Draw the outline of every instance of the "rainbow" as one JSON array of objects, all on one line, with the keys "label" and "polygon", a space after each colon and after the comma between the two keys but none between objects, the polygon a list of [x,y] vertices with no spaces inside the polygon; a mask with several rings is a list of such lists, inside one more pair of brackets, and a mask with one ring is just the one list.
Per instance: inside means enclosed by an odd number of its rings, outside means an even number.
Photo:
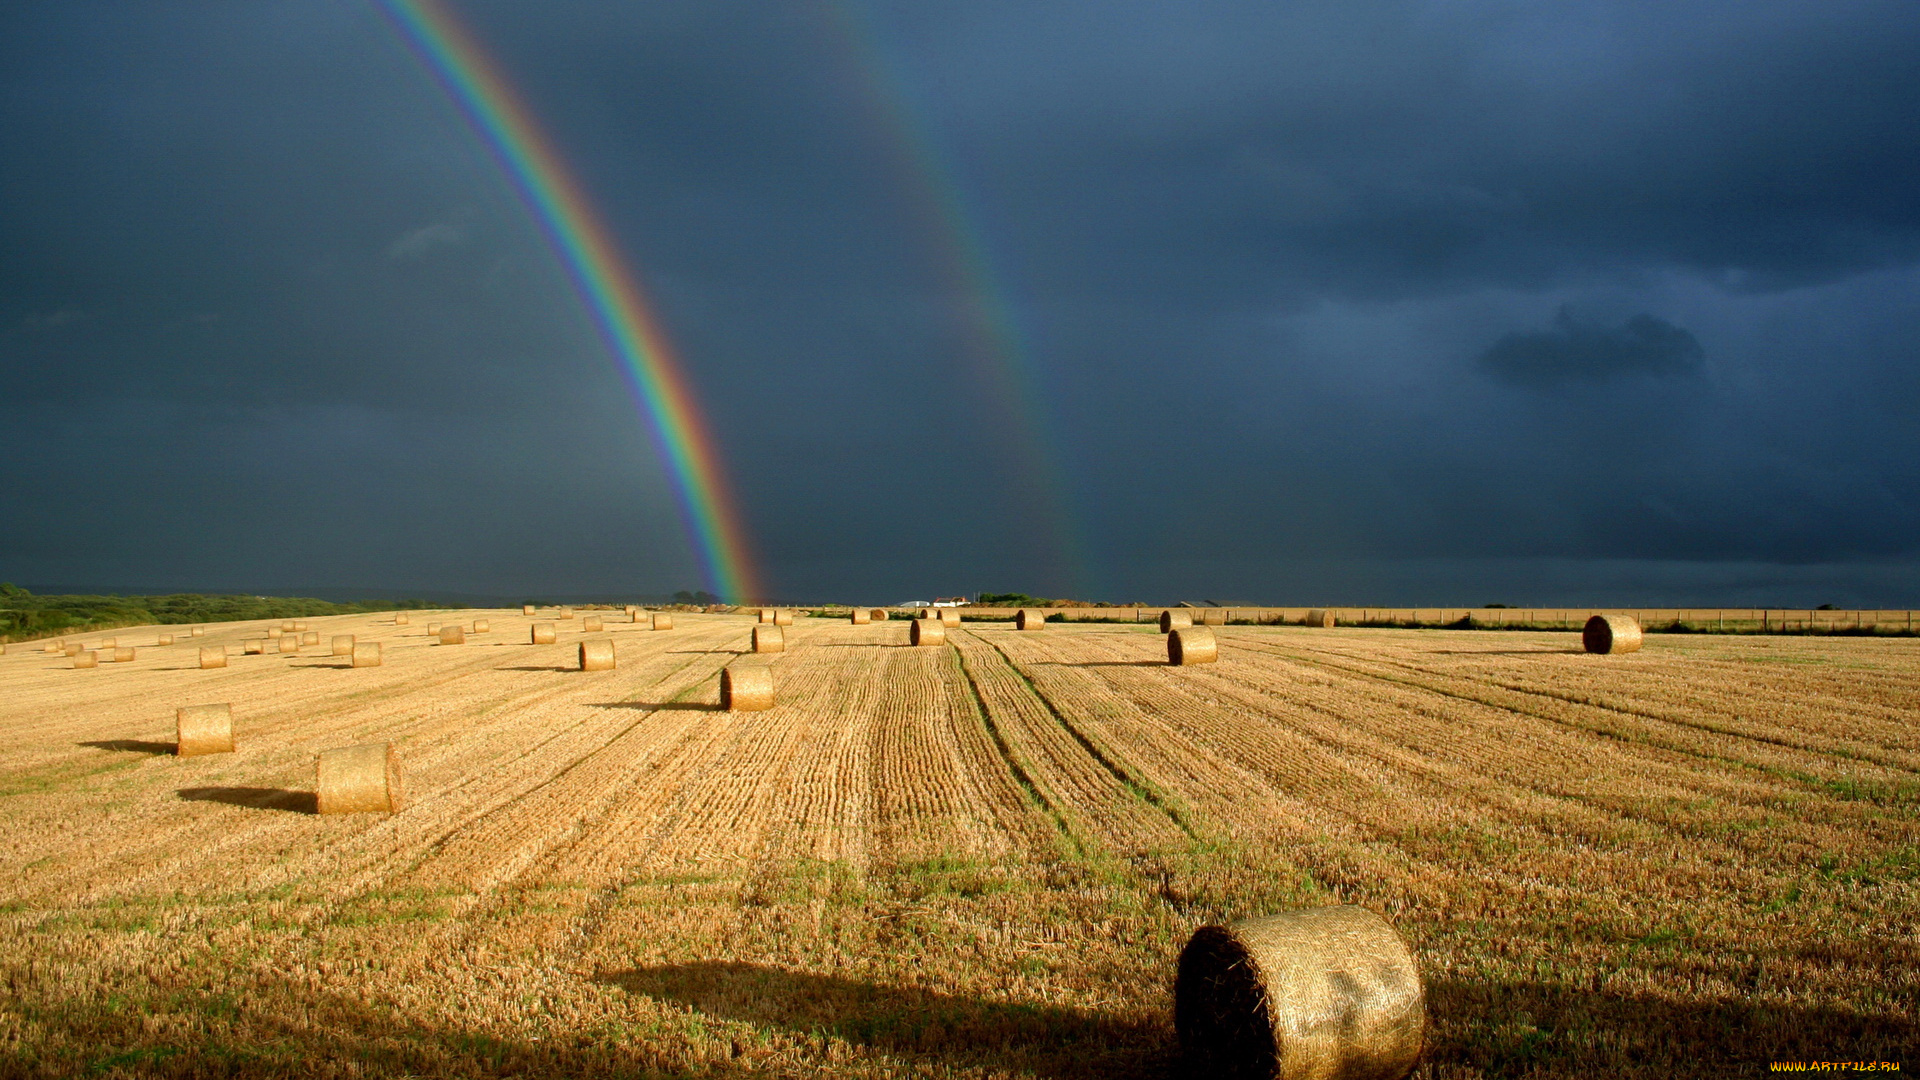
[{"label": "rainbow", "polygon": [[615,240],[523,102],[481,46],[440,0],[374,0],[421,62],[431,72],[485,144],[541,227],[650,424],[659,450],[669,466],[681,508],[712,591],[729,601],[750,602],[764,595],[749,556],[749,545],[710,434],[669,342],[636,277],[621,257]]}]

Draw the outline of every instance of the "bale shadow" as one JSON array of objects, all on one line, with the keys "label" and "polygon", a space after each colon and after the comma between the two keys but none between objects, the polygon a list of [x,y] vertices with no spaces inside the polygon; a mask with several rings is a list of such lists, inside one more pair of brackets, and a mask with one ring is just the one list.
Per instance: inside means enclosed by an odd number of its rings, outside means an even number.
[{"label": "bale shadow", "polygon": [[181,800],[219,803],[255,809],[277,810],[305,814],[317,814],[317,796],[314,792],[272,788],[246,787],[196,787],[180,789],[175,793]]},{"label": "bale shadow", "polygon": [[616,709],[628,709],[650,711],[709,711],[714,712],[725,711],[718,703],[682,702],[648,702],[626,701],[624,702],[588,703],[593,707]]},{"label": "bale shadow", "polygon": [[576,669],[563,665],[544,666],[528,665],[524,666],[501,667],[492,670],[501,671],[546,672],[564,672]]},{"label": "bale shadow", "polygon": [[1538,648],[1534,649],[1523,649],[1475,650],[1471,649],[1433,650],[1430,655],[1502,656],[1523,655],[1557,656],[1562,655],[1582,655],[1586,651],[1582,648],[1555,649]]},{"label": "bale shadow", "polygon": [[710,1016],[817,1036],[830,1035],[854,1044],[919,1059],[922,1066],[977,1066],[1058,1080],[1081,1077],[1117,1080],[1173,1077],[1178,1059],[1169,1019],[1117,1017],[1074,1008],[977,999],[906,986],[886,986],[847,977],[791,971],[767,965],[726,961],[700,961],[599,974],[594,981],[660,1000],[677,1002]]},{"label": "bale shadow", "polygon": [[177,744],[173,742],[160,742],[124,739],[81,742],[77,745],[105,750],[143,753],[153,755],[171,755],[177,753]]},{"label": "bale shadow", "polygon": [[1162,659],[1154,660],[1069,662],[1057,661],[1037,661],[1031,666],[1059,666],[1081,668],[1119,667],[1162,667],[1169,666],[1169,661]]}]

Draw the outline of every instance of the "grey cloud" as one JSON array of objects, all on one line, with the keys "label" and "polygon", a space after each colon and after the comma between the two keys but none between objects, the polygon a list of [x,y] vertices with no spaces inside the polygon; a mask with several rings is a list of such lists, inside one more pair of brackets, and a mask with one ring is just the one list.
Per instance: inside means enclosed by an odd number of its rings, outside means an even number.
[{"label": "grey cloud", "polygon": [[1698,370],[1705,352],[1693,333],[1648,313],[1639,314],[1614,327],[1579,320],[1568,307],[1560,308],[1552,329],[1543,332],[1507,333],[1479,357],[1480,364],[1502,381],[1531,386],[1552,386],[1575,382],[1601,381],[1627,375],[1670,376]]},{"label": "grey cloud", "polygon": [[405,233],[388,246],[386,253],[389,259],[398,261],[415,260],[422,258],[438,248],[459,245],[465,238],[463,231],[452,223],[443,221],[434,223]]}]

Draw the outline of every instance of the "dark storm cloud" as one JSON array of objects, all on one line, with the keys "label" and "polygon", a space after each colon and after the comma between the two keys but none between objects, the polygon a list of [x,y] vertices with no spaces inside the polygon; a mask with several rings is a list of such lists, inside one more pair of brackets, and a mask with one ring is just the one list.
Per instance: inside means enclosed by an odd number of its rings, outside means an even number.
[{"label": "dark storm cloud", "polygon": [[1523,385],[1550,386],[1574,382],[1592,382],[1625,375],[1669,376],[1697,370],[1705,354],[1694,334],[1650,314],[1637,314],[1616,328],[1582,321],[1564,306],[1555,317],[1553,329],[1543,332],[1516,332],[1505,335],[1480,355],[1479,362],[1499,379]]}]

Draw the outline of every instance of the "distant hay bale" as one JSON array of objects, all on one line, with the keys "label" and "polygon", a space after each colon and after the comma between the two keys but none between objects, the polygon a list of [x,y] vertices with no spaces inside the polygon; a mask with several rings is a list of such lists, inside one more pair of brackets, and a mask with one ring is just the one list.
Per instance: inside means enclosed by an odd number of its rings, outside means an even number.
[{"label": "distant hay bale", "polygon": [[398,811],[404,804],[400,770],[391,743],[371,743],[326,750],[319,755],[316,767],[317,810],[321,814]]},{"label": "distant hay bale", "polygon": [[530,638],[532,644],[553,644],[556,640],[556,629],[554,624],[550,622],[537,622],[532,624]]},{"label": "distant hay bale", "polygon": [[639,609],[637,605],[625,605],[624,610],[630,621],[634,621],[639,613]]},{"label": "distant hay bale", "polygon": [[442,624],[435,622],[429,622],[426,627],[426,633],[430,636],[437,636],[441,629]]},{"label": "distant hay bale", "polygon": [[231,704],[219,703],[181,707],[176,710],[177,743],[176,752],[179,757],[234,752]]},{"label": "distant hay bale", "polygon": [[216,646],[201,647],[199,651],[199,665],[202,670],[227,667],[227,657],[224,647]]},{"label": "distant hay bale", "polygon": [[73,657],[73,667],[77,669],[97,667],[99,661],[97,652],[90,650],[83,650]]},{"label": "distant hay bale", "polygon": [[56,654],[64,652],[65,646],[63,642],[57,639],[46,641],[41,648],[44,654]]},{"label": "distant hay bale", "polygon": [[486,619],[474,619],[472,627],[472,632],[476,634],[484,634],[490,632],[490,620]]},{"label": "distant hay bale", "polygon": [[158,635],[156,644],[159,646],[170,646],[174,644],[174,635],[170,634],[162,634]]},{"label": "distant hay bale", "polygon": [[1413,1072],[1423,1050],[1426,1022],[1424,987],[1410,949],[1382,917],[1359,906],[1333,906],[1246,919],[1228,926],[1203,926],[1195,932],[1179,958],[1175,990],[1175,1024],[1190,1073],[1197,1077],[1229,1077],[1400,1080]]},{"label": "distant hay bale", "polygon": [[534,605],[528,604],[523,604],[521,610],[522,615],[530,617],[535,614],[535,609]]},{"label": "distant hay bale", "polygon": [[1607,615],[1595,614],[1586,622],[1583,632],[1583,644],[1587,652],[1598,654],[1622,654],[1638,651],[1643,643],[1643,631],[1635,618],[1625,615]]},{"label": "distant hay bale", "polygon": [[653,630],[671,630],[673,626],[672,612],[654,612],[651,617],[651,625]]},{"label": "distant hay bale", "polygon": [[602,619],[596,615],[588,615],[583,617],[581,628],[583,632],[601,632],[604,628]]},{"label": "distant hay bale", "polygon": [[297,620],[292,623],[293,629],[298,632],[305,632],[307,629],[307,624],[305,621]]},{"label": "distant hay bale", "polygon": [[597,639],[590,641],[582,641],[579,646],[580,671],[598,671],[615,669],[616,663],[614,645],[612,639]]},{"label": "distant hay bale", "polygon": [[573,609],[568,606],[563,606],[558,609],[558,619],[563,620],[569,620],[573,619],[574,615]]},{"label": "distant hay bale", "polygon": [[192,626],[189,631],[190,636],[196,637],[203,636],[204,632],[204,628],[199,626]]},{"label": "distant hay bale", "polygon": [[290,654],[297,653],[300,647],[300,640],[297,634],[286,634],[279,637],[278,650],[281,654]]},{"label": "distant hay bale", "polygon": [[1044,611],[1034,608],[1023,608],[1016,611],[1014,621],[1016,629],[1023,631],[1044,629],[1046,622],[1046,617]]},{"label": "distant hay bale", "polygon": [[913,646],[935,646],[944,644],[946,639],[945,624],[937,619],[917,619],[910,624],[910,641]]},{"label": "distant hay bale", "polygon": [[1188,612],[1169,609],[1161,612],[1159,619],[1159,627],[1161,634],[1169,633],[1176,629],[1192,627],[1192,616]]},{"label": "distant hay bale", "polygon": [[919,608],[915,615],[915,619],[922,620],[935,618],[935,611],[932,607]]},{"label": "distant hay bale", "polygon": [[464,645],[466,638],[465,631],[458,623],[441,626],[438,635],[438,641],[440,645]]},{"label": "distant hay bale", "polygon": [[938,619],[943,625],[956,627],[961,624],[961,612],[956,608],[944,608],[938,610]]},{"label": "distant hay bale", "polygon": [[319,643],[319,634],[315,631],[307,631],[300,634],[300,644],[303,646],[317,646]]},{"label": "distant hay bale", "polygon": [[1169,663],[1178,666],[1217,662],[1218,657],[1218,646],[1213,632],[1205,627],[1187,627],[1173,630],[1167,636]]},{"label": "distant hay bale", "polygon": [[136,652],[134,647],[120,646],[113,649],[113,662],[118,663],[129,663],[135,660]]},{"label": "distant hay bale", "polygon": [[264,653],[266,644],[264,640],[256,639],[243,641],[243,653],[249,655],[255,655]]},{"label": "distant hay bale", "polygon": [[357,668],[383,666],[383,648],[380,642],[355,642],[350,653],[352,667]]},{"label": "distant hay bale", "polygon": [[356,640],[355,635],[335,635],[330,639],[331,655],[338,657],[343,656],[353,656]]},{"label": "distant hay bale", "polygon": [[1200,612],[1199,621],[1201,625],[1213,626],[1218,625],[1224,625],[1226,621],[1226,612],[1222,609],[1205,609]]},{"label": "distant hay bale", "polygon": [[764,624],[753,627],[751,639],[753,653],[768,653],[784,651],[784,632],[779,626],[772,624]]},{"label": "distant hay bale", "polygon": [[281,633],[290,633],[295,632],[299,629],[297,625],[294,621],[288,620],[281,623],[279,629]]},{"label": "distant hay bale", "polygon": [[1303,625],[1316,628],[1332,628],[1337,624],[1333,611],[1326,609],[1310,609],[1306,614]]},{"label": "distant hay bale", "polygon": [[775,703],[774,686],[771,668],[764,663],[734,663],[721,671],[720,694],[722,708],[729,711],[759,711],[772,708]]},{"label": "distant hay bale", "polygon": [[758,612],[758,622],[762,624],[774,624],[776,613],[774,609],[770,608],[761,608]]},{"label": "distant hay bale", "polygon": [[404,626],[410,624],[410,618],[405,612],[396,613],[394,622],[396,626]]},{"label": "distant hay bale", "polygon": [[778,626],[788,626],[793,624],[794,618],[794,614],[792,610],[788,609],[777,609],[775,613],[773,623]]},{"label": "distant hay bale", "polygon": [[866,609],[853,608],[850,612],[850,623],[853,625],[867,625],[871,623],[872,619],[870,611]]},{"label": "distant hay bale", "polygon": [[870,614],[872,621],[877,622],[883,622],[889,619],[889,612],[885,609],[871,609]]},{"label": "distant hay bale", "polygon": [[99,641],[96,645],[96,649],[106,650],[110,650],[117,647],[117,637],[109,637]]}]

